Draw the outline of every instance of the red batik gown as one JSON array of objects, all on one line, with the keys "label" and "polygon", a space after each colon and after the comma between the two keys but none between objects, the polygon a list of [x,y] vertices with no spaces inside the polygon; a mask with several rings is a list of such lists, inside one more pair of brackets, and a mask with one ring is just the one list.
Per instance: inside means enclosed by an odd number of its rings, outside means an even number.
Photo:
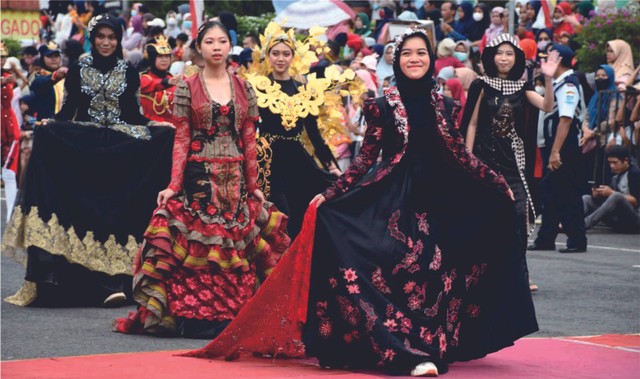
[{"label": "red batik gown", "polygon": [[210,99],[200,73],[187,79],[178,86],[175,99],[176,133],[173,157],[172,179],[169,188],[177,192],[164,208],[157,208],[144,235],[145,240],[134,263],[134,297],[141,307],[127,319],[117,319],[115,330],[126,333],[139,333],[168,334],[175,333],[177,321],[189,319],[223,322],[232,319],[252,296],[256,287],[256,276],[263,278],[270,273],[279,257],[286,249],[290,241],[285,232],[287,218],[270,203],[261,204],[251,193],[256,189],[257,172],[255,126],[258,112],[255,94],[249,83],[232,76],[232,100],[223,106]]},{"label": "red batik gown", "polygon": [[140,77],[140,103],[143,110],[143,114],[149,119],[160,122],[164,121],[173,123],[173,103],[176,86],[170,85],[167,80],[173,77],[167,73],[165,77],[159,76],[157,72],[151,70]]},{"label": "red batik gown", "polygon": [[[9,158],[12,159],[9,166],[13,171],[17,171],[19,149],[19,145],[14,148],[11,157],[9,157],[11,150],[11,146],[15,140],[19,144],[20,137],[20,127],[13,109],[12,110],[11,102],[13,98],[13,94],[14,84],[12,83],[2,84],[0,96],[1,94],[1,115],[0,119],[1,131],[1,163],[3,168]],[[2,78],[8,78],[11,74],[3,70],[2,73]]]}]

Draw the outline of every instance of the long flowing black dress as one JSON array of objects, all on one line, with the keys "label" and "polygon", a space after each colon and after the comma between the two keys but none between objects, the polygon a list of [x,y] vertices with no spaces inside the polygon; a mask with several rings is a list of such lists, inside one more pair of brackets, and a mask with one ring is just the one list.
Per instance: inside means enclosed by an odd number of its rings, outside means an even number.
[{"label": "long flowing black dress", "polygon": [[[483,94],[478,115],[476,134],[474,142],[473,153],[492,169],[504,176],[514,194],[519,226],[518,230],[523,248],[526,247],[528,234],[527,221],[533,218],[533,206],[527,183],[529,163],[533,162],[535,157],[527,150],[531,128],[526,119],[531,107],[526,98],[526,91],[534,91],[533,86],[529,83],[524,84],[519,90],[507,95],[480,79],[476,79],[470,87],[468,104],[475,104],[482,90]],[[473,112],[473,107],[465,111],[462,130],[464,135],[470,117]]]},{"label": "long flowing black dress", "polygon": [[19,305],[61,306],[100,305],[111,294],[122,291],[130,295],[132,263],[153,210],[158,191],[166,187],[170,179],[173,130],[169,128],[147,128],[148,120],[140,114],[138,101],[139,77],[136,71],[115,54],[106,58],[94,54],[83,58],[69,70],[65,84],[67,95],[63,109],[54,117],[57,121],[35,128],[33,150],[21,190],[17,208],[7,226],[3,241],[3,251],[18,254],[26,248],[27,260],[25,283],[21,290],[6,301]]},{"label": "long flowing black dress", "polygon": [[[319,132],[316,117],[310,115],[303,119],[298,119],[294,128],[288,130],[284,127],[281,116],[273,113],[267,108],[260,108],[260,116],[261,120],[258,126],[260,137],[265,138],[269,145],[267,149],[259,151],[260,174],[259,183],[268,200],[272,202],[282,212],[289,216],[287,228],[289,234],[293,239],[300,231],[304,213],[310,201],[315,195],[324,191],[332,182],[335,178],[318,167],[304,147],[302,139],[305,131],[315,150],[315,154],[326,170],[335,159]],[[290,96],[296,94],[301,83],[291,79],[289,80],[275,80],[281,87],[282,92]]]},{"label": "long flowing black dress", "polygon": [[[478,358],[512,344],[516,339],[538,330],[524,263],[524,252],[518,245],[513,202],[504,193],[507,187],[501,179],[465,151],[461,137],[453,127],[453,115],[441,107],[442,97],[433,92],[400,99],[397,90],[389,88],[384,99],[394,114],[386,118],[380,107],[370,102],[365,104],[368,126],[363,150],[344,175],[326,194],[330,199],[318,208],[315,222],[310,208],[301,233],[257,294],[219,337],[202,349],[186,355],[209,358],[219,356],[235,359],[242,351],[294,356],[306,355],[318,357],[322,365],[333,367],[364,368],[380,365],[397,372],[406,372],[420,362],[431,361],[444,373],[449,362]],[[408,131],[408,147],[404,155],[397,150],[399,134],[394,130]],[[382,162],[368,171],[382,146]],[[336,198],[334,189],[343,185],[349,188]],[[305,259],[311,259],[310,268],[305,269]]]}]

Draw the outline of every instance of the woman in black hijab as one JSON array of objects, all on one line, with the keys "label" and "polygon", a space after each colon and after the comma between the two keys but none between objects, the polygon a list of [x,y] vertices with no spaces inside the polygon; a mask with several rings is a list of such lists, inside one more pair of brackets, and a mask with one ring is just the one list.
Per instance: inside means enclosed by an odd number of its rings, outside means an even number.
[{"label": "woman in black hijab", "polygon": [[[495,171],[504,176],[514,194],[517,213],[521,248],[526,250],[528,236],[532,230],[530,226],[535,218],[535,212],[527,181],[532,176],[537,134],[537,126],[533,121],[539,109],[549,113],[553,108],[553,77],[559,62],[558,52],[552,52],[548,59],[542,60],[541,69],[545,77],[545,97],[538,94],[531,83],[522,79],[525,69],[525,55],[515,38],[508,34],[501,34],[488,43],[482,54],[482,60],[486,75],[475,80],[470,86],[467,104],[472,104],[466,108],[460,131],[465,135],[468,149]],[[535,291],[536,287],[532,282],[531,288]]]},{"label": "woman in black hijab", "polygon": [[[455,127],[456,111],[452,101],[438,94],[432,75],[435,58],[426,33],[419,29],[409,29],[395,40],[394,65],[398,86],[387,89],[383,97],[364,103],[368,126],[361,152],[344,174],[309,207],[302,231],[261,289],[220,336],[203,349],[187,354],[198,357],[236,357],[242,352],[317,357],[323,367],[374,368],[379,364],[397,373],[410,373],[415,376],[432,376],[448,371],[447,362],[479,358],[512,344],[517,339],[538,329],[513,223],[514,207],[505,181],[467,151]],[[381,150],[382,161],[375,164]]]},{"label": "woman in black hijab", "polygon": [[92,18],[88,26],[92,53],[82,58],[68,70],[65,83],[66,99],[61,111],[34,130],[33,150],[22,187],[18,206],[7,226],[3,247],[13,251],[17,248],[27,249],[28,259],[25,287],[7,301],[18,305],[59,306],[115,306],[125,302],[131,289],[131,267],[150,216],[155,206],[156,193],[169,181],[173,133],[169,128],[147,128],[152,125],[171,126],[167,123],[152,122],[140,114],[138,98],[139,76],[123,59],[121,45],[122,29],[115,16],[104,14]]}]

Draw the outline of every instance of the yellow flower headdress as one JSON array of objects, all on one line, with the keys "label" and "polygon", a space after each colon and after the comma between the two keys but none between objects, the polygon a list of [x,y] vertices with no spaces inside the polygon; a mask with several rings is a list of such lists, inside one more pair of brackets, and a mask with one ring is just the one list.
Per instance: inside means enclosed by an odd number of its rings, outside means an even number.
[{"label": "yellow flower headdress", "polygon": [[[364,87],[356,84],[354,71],[348,69],[341,73],[337,67],[331,66],[325,70],[325,78],[317,78],[315,74],[308,75],[305,79],[304,75],[308,74],[312,64],[318,62],[318,54],[328,51],[326,44],[318,38],[325,33],[326,28],[320,27],[312,27],[309,31],[309,35],[302,41],[296,40],[293,28],[286,31],[278,23],[270,22],[266,28],[264,33],[260,38],[262,48],[255,48],[253,52],[253,62],[242,75],[253,85],[257,95],[259,108],[267,108],[275,114],[280,114],[283,120],[283,126],[287,129],[294,128],[298,119],[309,115],[318,116],[321,112],[321,108],[328,106],[327,101],[329,91],[338,93],[341,97],[351,94],[346,88],[357,91],[352,94],[354,99],[359,99]],[[299,92],[292,96],[283,93],[279,84],[271,80],[268,76],[272,71],[268,61],[267,55],[270,49],[278,43],[285,43],[295,52],[289,71],[290,75],[305,84],[298,88]]]}]

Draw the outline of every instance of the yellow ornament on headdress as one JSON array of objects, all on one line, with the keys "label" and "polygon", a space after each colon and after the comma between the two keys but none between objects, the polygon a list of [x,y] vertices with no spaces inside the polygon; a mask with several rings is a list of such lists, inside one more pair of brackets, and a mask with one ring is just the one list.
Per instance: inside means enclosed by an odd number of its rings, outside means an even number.
[{"label": "yellow ornament on headdress", "polygon": [[150,43],[145,46],[144,54],[144,58],[148,60],[148,52],[147,47],[151,47],[155,50],[158,55],[169,55],[173,53],[167,39],[162,35],[155,38],[156,43]]}]

